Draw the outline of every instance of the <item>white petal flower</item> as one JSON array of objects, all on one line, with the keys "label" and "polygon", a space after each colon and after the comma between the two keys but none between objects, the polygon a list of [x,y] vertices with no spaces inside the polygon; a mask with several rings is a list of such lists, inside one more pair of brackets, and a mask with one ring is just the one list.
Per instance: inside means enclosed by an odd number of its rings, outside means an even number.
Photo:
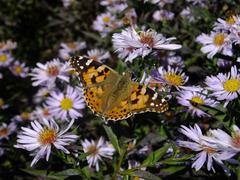
[{"label": "white petal flower", "polygon": [[21,114],[17,115],[11,119],[13,120],[11,121],[21,122],[32,121],[34,119],[34,115],[33,112],[23,111]]},{"label": "white petal flower", "polygon": [[2,123],[2,125],[0,127],[0,140],[4,139],[8,139],[10,135],[16,131],[16,124],[13,122],[11,122],[11,123],[7,125],[6,123]]},{"label": "white petal flower", "polygon": [[166,50],[175,50],[181,48],[181,45],[177,44],[170,44],[171,41],[176,39],[174,37],[170,38],[165,38],[162,34],[158,34],[156,31],[152,30],[142,31],[138,32],[134,29],[132,28],[128,28],[119,33],[115,33],[112,38],[114,49],[119,53],[119,57],[122,58],[126,58],[126,61],[128,61],[132,62],[133,59],[139,56],[140,56],[144,57],[152,52],[152,50],[157,50],[161,49]]},{"label": "white petal flower", "polygon": [[184,18],[188,19],[189,22],[191,22],[195,21],[195,18],[190,8],[188,7],[186,7],[186,8],[182,10],[180,14],[182,18]]},{"label": "white petal flower", "polygon": [[177,97],[178,103],[184,106],[188,107],[188,112],[192,114],[193,117],[195,115],[199,117],[209,116],[209,115],[197,107],[197,105],[205,105],[213,107],[216,107],[219,103],[210,98],[207,97],[207,90],[201,89],[203,88],[192,86],[194,87],[182,87],[183,90],[180,90],[178,95]]},{"label": "white petal flower", "polygon": [[69,73],[68,73],[71,69],[71,68],[68,63],[61,63],[59,59],[55,59],[53,60],[46,63],[47,64],[37,63],[37,65],[38,67],[33,69],[32,72],[31,74],[30,72],[30,76],[32,76],[32,81],[33,81],[32,85],[35,86],[40,86],[38,85],[44,86],[50,88],[54,87],[56,79],[59,79],[68,82],[69,80]]},{"label": "white petal flower", "polygon": [[196,41],[202,44],[203,46],[200,50],[204,53],[209,55],[206,56],[210,59],[217,53],[222,53],[225,55],[232,56],[232,47],[231,43],[230,38],[228,35],[228,34],[221,32],[211,32],[211,34],[209,35],[203,33],[197,37]]},{"label": "white petal flower", "polygon": [[224,131],[220,129],[210,129],[209,132],[209,137],[206,137],[205,140],[209,142],[213,143],[213,142],[218,144],[219,148],[230,151],[237,152],[235,153],[240,152],[240,131],[239,129],[235,124],[232,128],[232,130],[231,135],[230,135]]},{"label": "white petal flower", "polygon": [[184,85],[188,80],[188,75],[187,77],[183,71],[178,68],[173,68],[169,66],[168,67],[166,71],[164,67],[160,67],[159,66],[158,71],[162,78],[164,80],[171,86],[180,87]]},{"label": "white petal flower", "polygon": [[32,166],[37,163],[39,159],[44,158],[46,155],[46,161],[48,161],[51,151],[53,145],[56,149],[62,150],[64,153],[68,154],[71,153],[63,146],[68,146],[71,142],[75,142],[78,137],[78,136],[71,134],[65,133],[71,128],[72,124],[73,126],[74,120],[71,120],[71,121],[66,129],[60,130],[59,126],[57,125],[55,121],[51,120],[50,121],[45,119],[43,121],[43,125],[36,121],[31,122],[31,128],[21,127],[22,130],[17,137],[17,145],[13,146],[15,147],[24,149],[28,151],[32,151],[36,155],[35,156],[31,164],[31,166]]},{"label": "white petal flower", "polygon": [[50,112],[50,110],[48,106],[44,104],[43,107],[38,106],[38,108],[37,106],[33,113],[36,118],[41,122],[44,120],[42,119],[46,119],[49,120],[53,119],[53,117]]},{"label": "white petal flower", "polygon": [[228,102],[238,97],[238,95],[240,92],[240,75],[236,66],[233,66],[230,72],[226,74],[220,73],[216,76],[209,76],[207,77],[205,82],[208,87],[207,88],[214,93],[211,95],[214,96],[220,101],[225,100],[225,106],[226,106]]},{"label": "white petal flower", "polygon": [[102,49],[93,49],[88,51],[87,50],[88,57],[99,62],[103,62],[102,61],[109,58],[110,57],[110,53],[109,52]]},{"label": "white petal flower", "polygon": [[29,70],[28,66],[27,68],[25,63],[20,63],[20,61],[16,61],[12,64],[14,65],[11,65],[9,69],[10,69],[12,73],[16,76],[21,76],[19,77],[25,78],[27,75]]},{"label": "white petal flower", "polygon": [[0,67],[8,67],[13,60],[13,58],[11,54],[12,53],[6,52],[1,52],[0,50]]},{"label": "white petal flower", "polygon": [[158,10],[154,12],[153,15],[153,19],[156,21],[171,20],[174,18],[174,13],[171,12],[166,10]]},{"label": "white petal flower", "polygon": [[208,142],[210,141],[204,140],[208,137],[203,135],[201,130],[197,124],[195,124],[194,127],[187,127],[182,125],[179,131],[187,137],[193,141],[184,141],[178,140],[177,143],[179,146],[187,148],[197,152],[199,153],[193,158],[194,162],[192,165],[192,169],[193,167],[197,171],[201,169],[205,162],[207,162],[207,169],[208,171],[212,170],[215,172],[213,165],[213,160],[219,163],[219,164],[223,164],[222,160],[226,160],[229,159],[234,156],[236,152],[220,149],[219,148],[218,142],[216,141]]},{"label": "white petal flower", "polygon": [[110,159],[112,159],[113,153],[114,155],[115,150],[112,146],[112,145],[107,142],[106,143],[102,137],[99,137],[101,138],[97,141],[90,140],[92,141],[90,141],[86,139],[83,141],[81,143],[83,147],[83,151],[86,153],[88,153],[87,160],[90,168],[91,167],[95,167],[97,172],[98,170],[99,172],[99,162],[102,161],[102,157]]},{"label": "white petal flower", "polygon": [[49,108],[51,113],[55,118],[63,120],[68,120],[69,118],[74,119],[79,118],[77,117],[82,117],[82,114],[80,110],[84,108],[85,106],[84,100],[81,91],[70,86],[67,86],[67,88],[66,93],[58,93],[54,91],[50,92],[50,96],[46,102]]},{"label": "white petal flower", "polygon": [[117,21],[116,16],[112,14],[109,12],[105,13],[103,13],[97,16],[96,20],[93,23],[93,29],[99,32],[100,32],[101,36],[104,37],[110,32],[121,26],[122,26],[122,25],[121,21]]},{"label": "white petal flower", "polygon": [[75,53],[75,52],[80,50],[86,48],[86,42],[76,41],[72,42],[66,43],[61,43],[61,49],[63,49],[68,52],[71,53]]},{"label": "white petal flower", "polygon": [[7,40],[6,42],[4,41],[0,42],[0,51],[7,51],[15,49],[17,47],[17,43],[11,40]]},{"label": "white petal flower", "polygon": [[167,62],[168,65],[172,67],[177,67],[181,69],[185,66],[184,63],[184,62],[181,56],[178,56],[174,54],[172,54],[166,58]]},{"label": "white petal flower", "polygon": [[226,32],[234,30],[234,26],[240,21],[240,17],[238,16],[233,15],[231,16],[230,16],[226,19],[225,20],[220,18],[218,18],[216,23],[214,25],[214,30],[220,31],[224,31]]}]

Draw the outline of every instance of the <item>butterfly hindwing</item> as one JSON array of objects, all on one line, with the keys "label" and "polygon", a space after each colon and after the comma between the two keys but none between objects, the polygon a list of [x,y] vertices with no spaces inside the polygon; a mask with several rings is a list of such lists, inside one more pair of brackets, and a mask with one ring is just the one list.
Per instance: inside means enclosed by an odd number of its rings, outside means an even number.
[{"label": "butterfly hindwing", "polygon": [[134,114],[148,112],[156,112],[161,113],[167,110],[168,109],[168,105],[167,101],[159,96],[156,92],[149,88],[144,85],[141,85],[135,82],[132,82],[131,102],[131,110],[133,113]]},{"label": "butterfly hindwing", "polygon": [[78,73],[80,78],[83,85],[84,93],[84,97],[87,104],[90,109],[97,115],[102,117],[107,120],[120,120],[128,118],[134,114],[146,112],[158,112],[160,113],[166,111],[168,108],[168,103],[152,90],[144,85],[140,85],[139,83],[132,81],[130,77],[123,75],[118,74],[118,73],[109,67],[86,57],[79,56],[77,57],[73,57],[69,60],[71,65]]},{"label": "butterfly hindwing", "polygon": [[115,107],[104,113],[104,116],[106,120],[116,120],[114,121],[119,120],[126,119],[132,116],[133,115],[130,108],[130,104],[129,103],[128,98],[126,99],[121,101],[118,105],[118,106]]}]

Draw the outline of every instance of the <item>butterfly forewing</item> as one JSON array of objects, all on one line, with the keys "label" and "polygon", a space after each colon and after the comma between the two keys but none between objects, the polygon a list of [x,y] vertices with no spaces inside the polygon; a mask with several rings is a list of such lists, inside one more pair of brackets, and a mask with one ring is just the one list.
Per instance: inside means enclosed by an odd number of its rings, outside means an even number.
[{"label": "butterfly forewing", "polygon": [[86,57],[80,56],[76,56],[78,57],[71,57],[69,61],[71,65],[79,74],[81,81],[83,84],[83,85],[87,87],[88,86],[97,84],[103,82],[106,78],[106,77],[110,75],[111,72],[114,73],[110,68],[92,59],[90,59]]}]

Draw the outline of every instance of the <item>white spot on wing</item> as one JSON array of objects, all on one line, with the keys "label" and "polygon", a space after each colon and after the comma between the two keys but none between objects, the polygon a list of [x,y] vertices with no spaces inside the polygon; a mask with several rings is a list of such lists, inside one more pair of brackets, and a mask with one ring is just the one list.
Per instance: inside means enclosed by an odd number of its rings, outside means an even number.
[{"label": "white spot on wing", "polygon": [[91,59],[89,59],[86,63],[87,66],[89,66],[93,60]]},{"label": "white spot on wing", "polygon": [[158,93],[155,93],[152,98],[152,100],[156,100],[158,96]]}]

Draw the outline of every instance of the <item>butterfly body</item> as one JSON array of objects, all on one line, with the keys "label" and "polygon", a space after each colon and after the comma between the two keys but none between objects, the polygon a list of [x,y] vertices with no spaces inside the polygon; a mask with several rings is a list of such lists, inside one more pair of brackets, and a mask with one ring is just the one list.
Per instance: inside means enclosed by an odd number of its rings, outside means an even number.
[{"label": "butterfly body", "polygon": [[106,84],[102,86],[104,87],[103,88],[107,90],[104,94],[103,97],[103,106],[104,108],[103,113],[104,113],[119,105],[120,102],[128,98],[131,91],[131,78],[125,75],[122,76],[120,75],[115,76],[110,74],[106,80]]},{"label": "butterfly body", "polygon": [[80,56],[78,57],[73,57],[70,59],[70,63],[75,69],[79,74],[82,83],[84,88],[84,97],[89,108],[96,114],[102,117],[107,120],[120,120],[128,118],[134,114],[146,112],[148,111],[153,112],[165,112],[168,108],[168,103],[152,90],[148,88],[144,85],[141,85],[136,82],[132,81],[129,73],[121,75],[109,67],[91,59],[84,57]]}]

